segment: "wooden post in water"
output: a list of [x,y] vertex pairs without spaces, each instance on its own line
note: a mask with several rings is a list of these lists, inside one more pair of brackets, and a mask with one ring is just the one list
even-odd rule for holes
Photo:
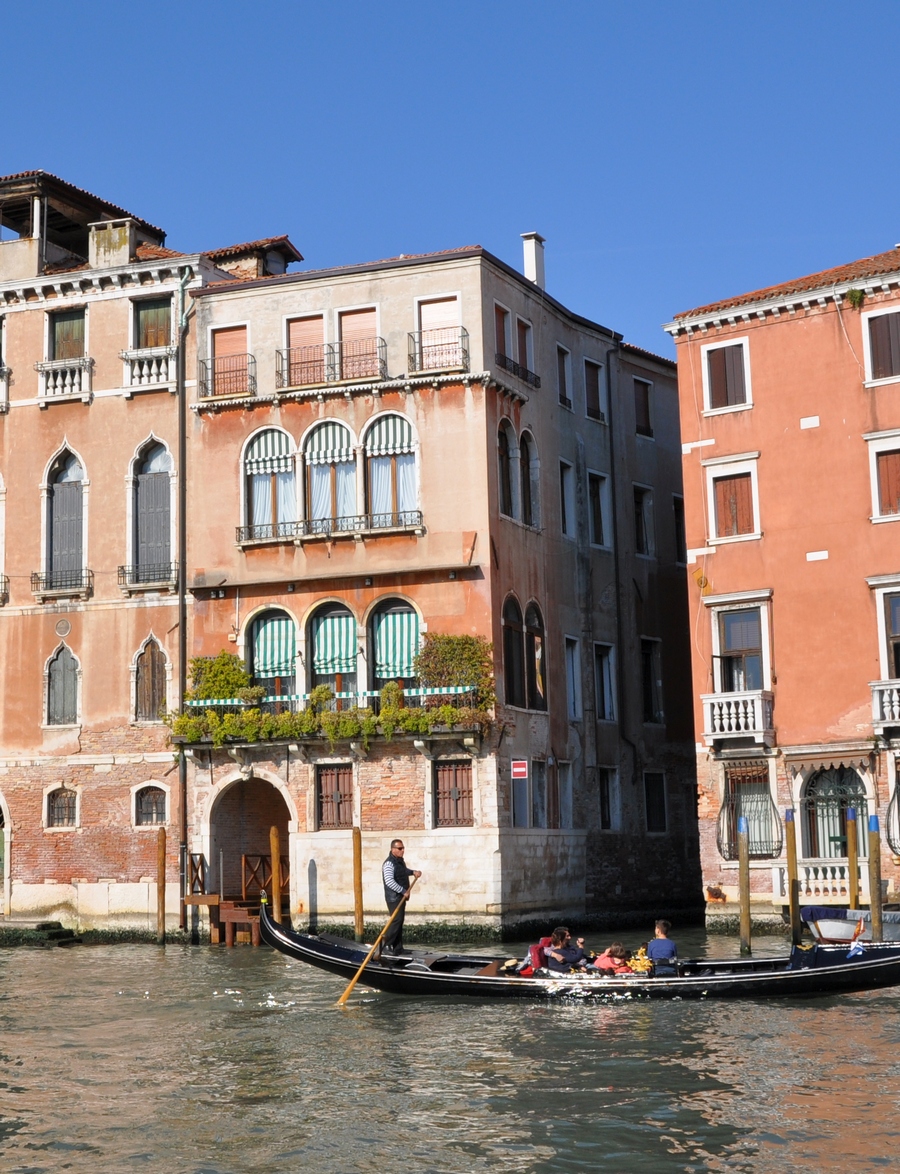
[[799,882],[797,856],[795,811],[788,807],[785,811],[785,844],[787,867],[789,909],[792,945],[801,943],[802,933],[799,908]]
[[738,822],[739,884],[740,918],[740,954],[751,954],[750,884],[749,847],[749,830],[748,819],[744,816],[740,816]]
[[848,870],[848,894],[850,910],[858,910],[859,906],[858,830],[857,813],[855,807],[848,807],[846,814],[846,823]]
[[271,878],[272,901],[270,906],[272,920],[280,924],[282,919],[282,891],[279,829],[273,824],[270,829]]
[[883,941],[883,917],[881,883],[881,847],[878,816],[872,813],[869,817],[869,881],[872,941]]
[[355,825],[352,830],[353,862],[354,905],[355,913],[354,935],[357,942],[362,942],[364,938],[364,921],[363,898],[362,869],[362,850],[361,829]]
[[158,831],[157,878],[157,944],[165,944],[166,936],[166,832],[165,827],[160,827]]

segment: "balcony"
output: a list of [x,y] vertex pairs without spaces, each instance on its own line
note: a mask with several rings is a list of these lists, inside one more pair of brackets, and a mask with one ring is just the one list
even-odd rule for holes
[[495,354],[495,361],[497,366],[509,372],[524,382],[538,390],[541,386],[541,380],[539,376],[525,367],[516,362],[511,358],[499,352]]
[[332,379],[332,368],[330,348],[320,343],[319,345],[285,348],[276,350],[276,388],[280,390],[324,384]]
[[708,746],[730,740],[750,741],[771,746],[774,741],[773,712],[773,695],[770,691],[752,691],[719,693],[702,696],[704,740]]
[[379,337],[276,350],[276,389],[289,390],[341,382],[387,378],[386,341]]
[[93,361],[90,357],[83,356],[79,358],[60,359],[35,363],[34,368],[41,376],[39,392],[42,408],[52,401],[65,401],[78,399],[90,403],[91,395],[91,380]]
[[883,735],[893,727],[900,727],[900,680],[895,679],[869,683],[872,691],[872,721],[874,732],[879,735]]
[[408,334],[408,369],[410,373],[453,370],[469,371],[469,335],[464,327],[453,327],[413,332]]
[[[798,862],[799,899],[801,904],[816,905],[847,905],[849,897],[849,868],[847,859],[806,859]],[[773,866],[773,900],[788,903],[789,891],[786,865]],[[863,904],[868,904],[870,898],[868,866],[866,860],[858,863],[857,887],[860,900]]]
[[[264,697],[258,702],[250,702],[237,699],[185,700],[185,707],[192,710],[212,710],[223,716],[228,713],[238,713],[255,707],[269,713],[290,712],[297,713],[309,708],[311,693],[290,693]],[[445,687],[406,688],[402,690],[404,709],[434,709],[445,706],[462,709],[475,705],[477,689],[473,686],[451,686]],[[376,689],[333,693],[325,707],[330,713],[354,708],[369,709],[376,715],[381,712],[381,692]]]
[[387,378],[386,344],[384,339],[377,337],[372,338],[344,341],[331,344],[333,379],[339,381],[352,381],[368,379],[383,379]]
[[383,513],[244,526],[236,527],[236,540],[237,544],[287,542],[315,538],[393,531],[421,531],[423,526],[423,516],[420,510],[395,513]]
[[178,563],[169,563],[130,565],[119,565],[118,570],[118,586],[127,594],[140,591],[165,589],[174,590],[177,584],[178,572]]
[[257,392],[256,359],[252,354],[239,354],[198,361],[199,373],[199,393],[202,398],[235,397],[244,397],[255,396]]
[[175,364],[178,349],[173,346],[161,346],[120,351],[120,355],[125,365],[125,386],[137,389],[174,385],[176,379]]
[[5,414],[9,409],[9,381],[11,373],[11,369],[0,364],[0,414]]
[[0,607],[9,603],[9,577],[5,575],[0,575]]
[[45,572],[33,572],[31,576],[31,591],[41,601],[49,598],[66,597],[76,597],[86,599],[93,594],[93,572],[87,568],[77,570],[53,570]]

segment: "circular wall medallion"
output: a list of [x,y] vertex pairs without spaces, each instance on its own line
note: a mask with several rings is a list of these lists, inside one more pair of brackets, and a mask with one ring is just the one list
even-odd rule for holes
[[71,625],[69,621],[65,619],[61,619],[56,623],[55,630],[57,635],[64,637],[70,633],[71,629]]

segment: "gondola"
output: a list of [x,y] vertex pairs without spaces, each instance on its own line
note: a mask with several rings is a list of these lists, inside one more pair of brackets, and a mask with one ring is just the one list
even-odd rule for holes
[[[852,910],[844,907],[810,906],[801,908],[800,915],[816,941],[823,943],[839,943],[857,941],[868,944],[872,939],[871,911],[867,910]],[[900,912],[884,910],[882,914],[882,941],[890,943],[900,943]]]
[[[507,959],[493,955],[413,952],[398,958],[372,958],[360,981],[363,985],[393,994],[423,996],[465,996],[487,998],[619,1000],[623,999],[811,996],[860,991],[900,985],[900,945],[880,944],[850,947],[815,944],[808,948],[794,947],[788,956],[714,961],[704,959],[679,962],[676,976],[647,976],[605,977],[579,974],[551,975],[544,971],[526,978],[502,969]],[[289,957],[350,980],[361,965],[370,947],[332,935],[301,933],[273,921],[264,902],[259,916],[262,941]]]

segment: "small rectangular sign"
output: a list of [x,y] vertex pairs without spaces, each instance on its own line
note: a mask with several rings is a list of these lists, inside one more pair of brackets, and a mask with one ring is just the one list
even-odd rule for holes
[[528,779],[528,760],[512,760],[511,765],[511,774],[513,779]]

